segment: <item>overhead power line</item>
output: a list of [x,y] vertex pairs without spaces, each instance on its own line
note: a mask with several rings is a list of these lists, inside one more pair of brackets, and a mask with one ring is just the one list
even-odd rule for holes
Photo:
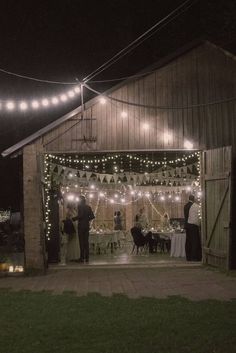
[[6,70],[2,68],[0,68],[0,72],[13,76],[20,78],[21,78],[38,82],[50,84],[68,85],[77,85],[78,83],[78,81],[68,82],[58,81],[46,80],[38,78],[25,75],[20,74]]
[[153,35],[159,30],[188,9],[189,8],[198,0],[187,0],[184,2],[174,10],[170,12],[167,16],[160,20],[156,23],[150,28],[137,38],[124,48],[117,53],[103,64],[93,71],[83,79],[83,82],[87,82],[115,63],[117,61],[127,54],[146,40]]
[[236,97],[232,97],[214,101],[203,103],[196,104],[184,106],[167,106],[149,105],[127,101],[126,100],[118,99],[109,95],[104,95],[100,92],[92,88],[88,85],[84,84],[85,87],[91,91],[97,94],[107,98],[112,101],[120,103],[127,105],[139,107],[152,109],[167,110],[184,110],[188,109],[197,108],[214,105],[219,104],[228,103],[234,101],[236,101]]
[[[124,79],[132,78],[138,77],[139,75],[133,75],[119,78],[115,79],[111,79],[96,81],[90,81],[94,77],[96,76],[109,67],[140,45],[149,38],[164,27],[169,23],[186,11],[198,0],[187,0],[179,6],[161,20],[159,21],[145,32],[127,46],[116,54],[110,59],[96,69],[83,79],[83,81],[88,82],[88,81],[95,83],[101,82],[109,82],[120,81]],[[67,85],[77,85],[79,80],[76,80],[71,82],[51,80],[43,79],[27,75],[25,75],[10,71],[0,67],[0,72],[9,75],[24,79],[42,83],[50,84]],[[141,73],[140,76],[146,75]]]

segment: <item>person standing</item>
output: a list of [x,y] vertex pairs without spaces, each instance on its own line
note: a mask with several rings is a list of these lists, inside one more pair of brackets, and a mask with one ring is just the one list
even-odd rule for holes
[[185,226],[186,234],[186,242],[185,246],[186,256],[187,261],[201,261],[202,256],[201,243],[199,225],[199,206],[195,201],[194,195],[190,195],[189,197],[189,201],[184,207]]
[[135,221],[136,225],[142,229],[144,229],[148,228],[148,221],[147,216],[146,216],[144,207],[140,209],[138,214],[135,217]]
[[78,234],[80,246],[80,257],[79,262],[83,263],[84,261],[89,262],[89,229],[90,221],[94,219],[95,217],[93,212],[90,206],[86,204],[86,200],[84,196],[80,196],[80,200],[78,206],[78,213],[77,217],[74,217],[73,220],[78,220]]
[[122,212],[119,211],[115,212],[114,217],[114,230],[122,230],[122,222],[121,213]]
[[64,220],[62,220],[61,229],[61,233],[60,260],[60,264],[62,265],[66,265],[66,261],[68,257],[68,245],[71,240],[72,237],[76,235],[76,231],[72,220],[72,210],[68,205],[67,209],[66,216]]

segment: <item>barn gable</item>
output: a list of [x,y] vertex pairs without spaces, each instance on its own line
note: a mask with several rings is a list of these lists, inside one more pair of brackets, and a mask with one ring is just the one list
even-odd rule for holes
[[[212,102],[220,101],[236,96],[236,67],[234,57],[217,47],[207,42],[187,50],[182,49],[181,53],[173,55],[153,66],[153,72],[145,76],[124,82],[107,92],[112,98],[137,104],[138,106],[123,103],[113,100],[107,100],[106,104],[102,105],[97,97],[89,101],[85,105],[84,114],[81,118],[81,106],[2,153],[4,157],[16,151],[33,141],[43,151],[70,153],[84,151],[156,149],[184,149],[186,141],[193,144],[193,148],[197,149],[235,144],[234,117],[235,101],[231,100],[222,104],[203,105]],[[122,112],[127,112],[127,117],[122,117]]]

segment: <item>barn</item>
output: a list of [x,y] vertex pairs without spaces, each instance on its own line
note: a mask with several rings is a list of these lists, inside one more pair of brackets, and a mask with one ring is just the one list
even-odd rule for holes
[[[114,188],[121,194],[119,208],[123,212],[126,231],[130,228],[135,213],[142,203],[150,206],[149,215],[152,219],[154,227],[158,227],[158,222],[166,209],[173,219],[181,219],[183,204],[186,200],[191,186],[197,194],[201,207],[202,263],[226,269],[236,268],[236,252],[235,221],[233,217],[233,211],[235,207],[235,182],[234,175],[236,152],[236,64],[234,56],[209,42],[198,42],[184,47],[164,58],[151,67],[115,86],[107,92],[98,95],[62,117],[1,153],[4,157],[22,155],[23,171],[23,207],[25,250],[25,269],[44,270],[48,262],[58,262],[60,222],[63,211],[63,195],[73,198],[73,192],[77,190],[91,196],[91,204],[98,213],[96,219],[97,227],[108,226],[115,210]],[[135,199],[139,193],[148,196],[146,201]],[[100,198],[93,197],[98,184]],[[164,199],[170,196],[176,198],[169,203]],[[89,83],[83,89],[91,89]],[[106,202],[100,200],[105,194]],[[166,202],[164,207],[160,200]]]

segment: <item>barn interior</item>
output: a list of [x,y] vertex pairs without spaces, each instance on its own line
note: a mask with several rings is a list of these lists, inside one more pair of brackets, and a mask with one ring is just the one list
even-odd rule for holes
[[[90,265],[149,263],[160,261],[185,261],[184,245],[185,241],[184,218],[183,208],[190,194],[194,195],[197,202],[201,204],[200,165],[200,153],[196,151],[186,151],[115,152],[87,153],[70,155],[64,154],[46,154],[44,161],[44,187],[43,198],[48,258],[49,263],[70,266],[76,266],[79,256],[79,246],[77,230],[77,222],[74,222],[75,236],[69,236],[65,255],[62,251],[63,245],[61,241],[63,232],[63,222],[69,210],[73,216],[76,216],[80,196],[84,195],[87,203],[93,210],[95,218],[90,225],[89,247],[90,253]],[[141,209],[145,216],[145,222],[142,226],[144,234],[151,231],[155,242],[155,250],[150,254],[148,247],[136,247],[130,230],[134,226]],[[119,225],[117,226],[117,213],[119,217]]]

